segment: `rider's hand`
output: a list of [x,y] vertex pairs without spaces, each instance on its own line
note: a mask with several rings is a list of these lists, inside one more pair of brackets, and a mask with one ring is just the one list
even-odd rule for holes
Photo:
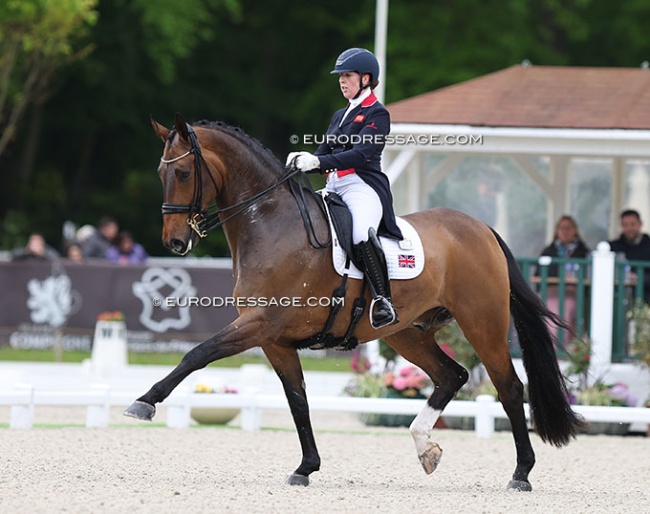
[[293,162],[292,161],[302,152],[292,152],[288,154],[285,165],[287,167],[293,164]]
[[296,168],[304,172],[315,170],[320,168],[320,162],[318,158],[312,154],[305,152],[300,152],[297,156],[295,163]]

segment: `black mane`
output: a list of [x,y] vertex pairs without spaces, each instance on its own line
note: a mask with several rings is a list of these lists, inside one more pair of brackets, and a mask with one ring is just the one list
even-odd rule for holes
[[199,120],[191,126],[205,127],[220,131],[236,139],[248,147],[254,152],[262,157],[269,169],[278,169],[283,172],[284,167],[279,159],[275,156],[271,150],[266,147],[258,140],[248,134],[238,127],[232,126],[220,121]]

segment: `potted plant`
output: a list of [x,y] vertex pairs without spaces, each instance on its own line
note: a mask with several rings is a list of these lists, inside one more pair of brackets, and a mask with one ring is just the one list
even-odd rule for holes
[[[475,351],[462,332],[458,324],[454,321],[436,333],[436,339],[443,351],[466,369],[469,374],[469,380],[456,395],[456,400],[467,401],[474,401],[477,396],[487,394],[499,398],[496,389],[488,377]],[[448,428],[456,429],[473,430],[475,426],[475,421],[473,417],[465,416],[460,417],[444,415],[444,421]],[[497,418],[495,422],[495,430],[510,430],[510,423],[508,419]]]
[[[630,356],[638,359],[641,364],[648,370],[650,370],[650,305],[644,303],[641,299],[637,299],[633,309],[629,312],[630,324],[629,336],[631,343]],[[650,397],[648,397],[644,403],[645,407],[650,408]],[[650,437],[650,423],[646,434]]]
[[[586,339],[575,339],[569,344],[567,357],[570,361],[565,373],[570,377],[574,377],[574,385],[570,390],[570,403],[578,405],[609,406],[618,406],[625,407],[637,405],[637,400],[631,392],[626,384],[619,382],[612,384],[603,383],[601,379],[596,379],[593,383],[589,383],[589,374],[591,359],[591,340]],[[592,434],[624,435],[628,432],[630,423],[599,422],[591,422],[583,429],[583,433]]]
[[[214,425],[222,425],[226,424],[236,417],[240,413],[240,408],[220,407],[192,407],[190,413],[191,417],[199,424]],[[195,387],[194,392],[200,394],[238,394],[238,390],[229,386],[213,387],[199,382]]]
[[[383,398],[426,399],[434,386],[428,376],[415,366],[411,365],[396,369],[396,362],[397,354],[393,354],[387,344],[380,340],[380,351],[384,357],[388,356],[385,368],[381,373],[371,373],[368,361],[360,358],[360,353],[356,350],[352,359],[352,367],[356,375],[346,388],[345,393],[351,396],[373,398]],[[359,417],[366,425],[381,426],[409,426],[415,417],[414,415],[400,415],[376,413],[360,413]]]

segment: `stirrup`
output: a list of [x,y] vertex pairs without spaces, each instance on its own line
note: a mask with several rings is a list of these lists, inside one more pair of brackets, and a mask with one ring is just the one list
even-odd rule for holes
[[[369,314],[370,322],[373,328],[378,329],[394,324],[398,323],[399,321],[395,308],[390,300],[382,296],[378,296],[373,298],[369,307]],[[380,309],[375,317],[374,308],[378,302],[380,305]]]

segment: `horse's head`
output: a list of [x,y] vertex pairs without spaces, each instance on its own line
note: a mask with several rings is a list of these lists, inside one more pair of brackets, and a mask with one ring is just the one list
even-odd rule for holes
[[218,193],[217,177],[213,176],[199,146],[199,139],[193,128],[187,124],[181,115],[176,114],[175,129],[167,129],[152,118],[151,122],[155,132],[166,144],[157,170],[163,186],[163,231],[162,236],[163,244],[176,254],[184,255],[197,245],[200,238],[205,236],[205,232],[200,225],[206,216],[207,209]]

